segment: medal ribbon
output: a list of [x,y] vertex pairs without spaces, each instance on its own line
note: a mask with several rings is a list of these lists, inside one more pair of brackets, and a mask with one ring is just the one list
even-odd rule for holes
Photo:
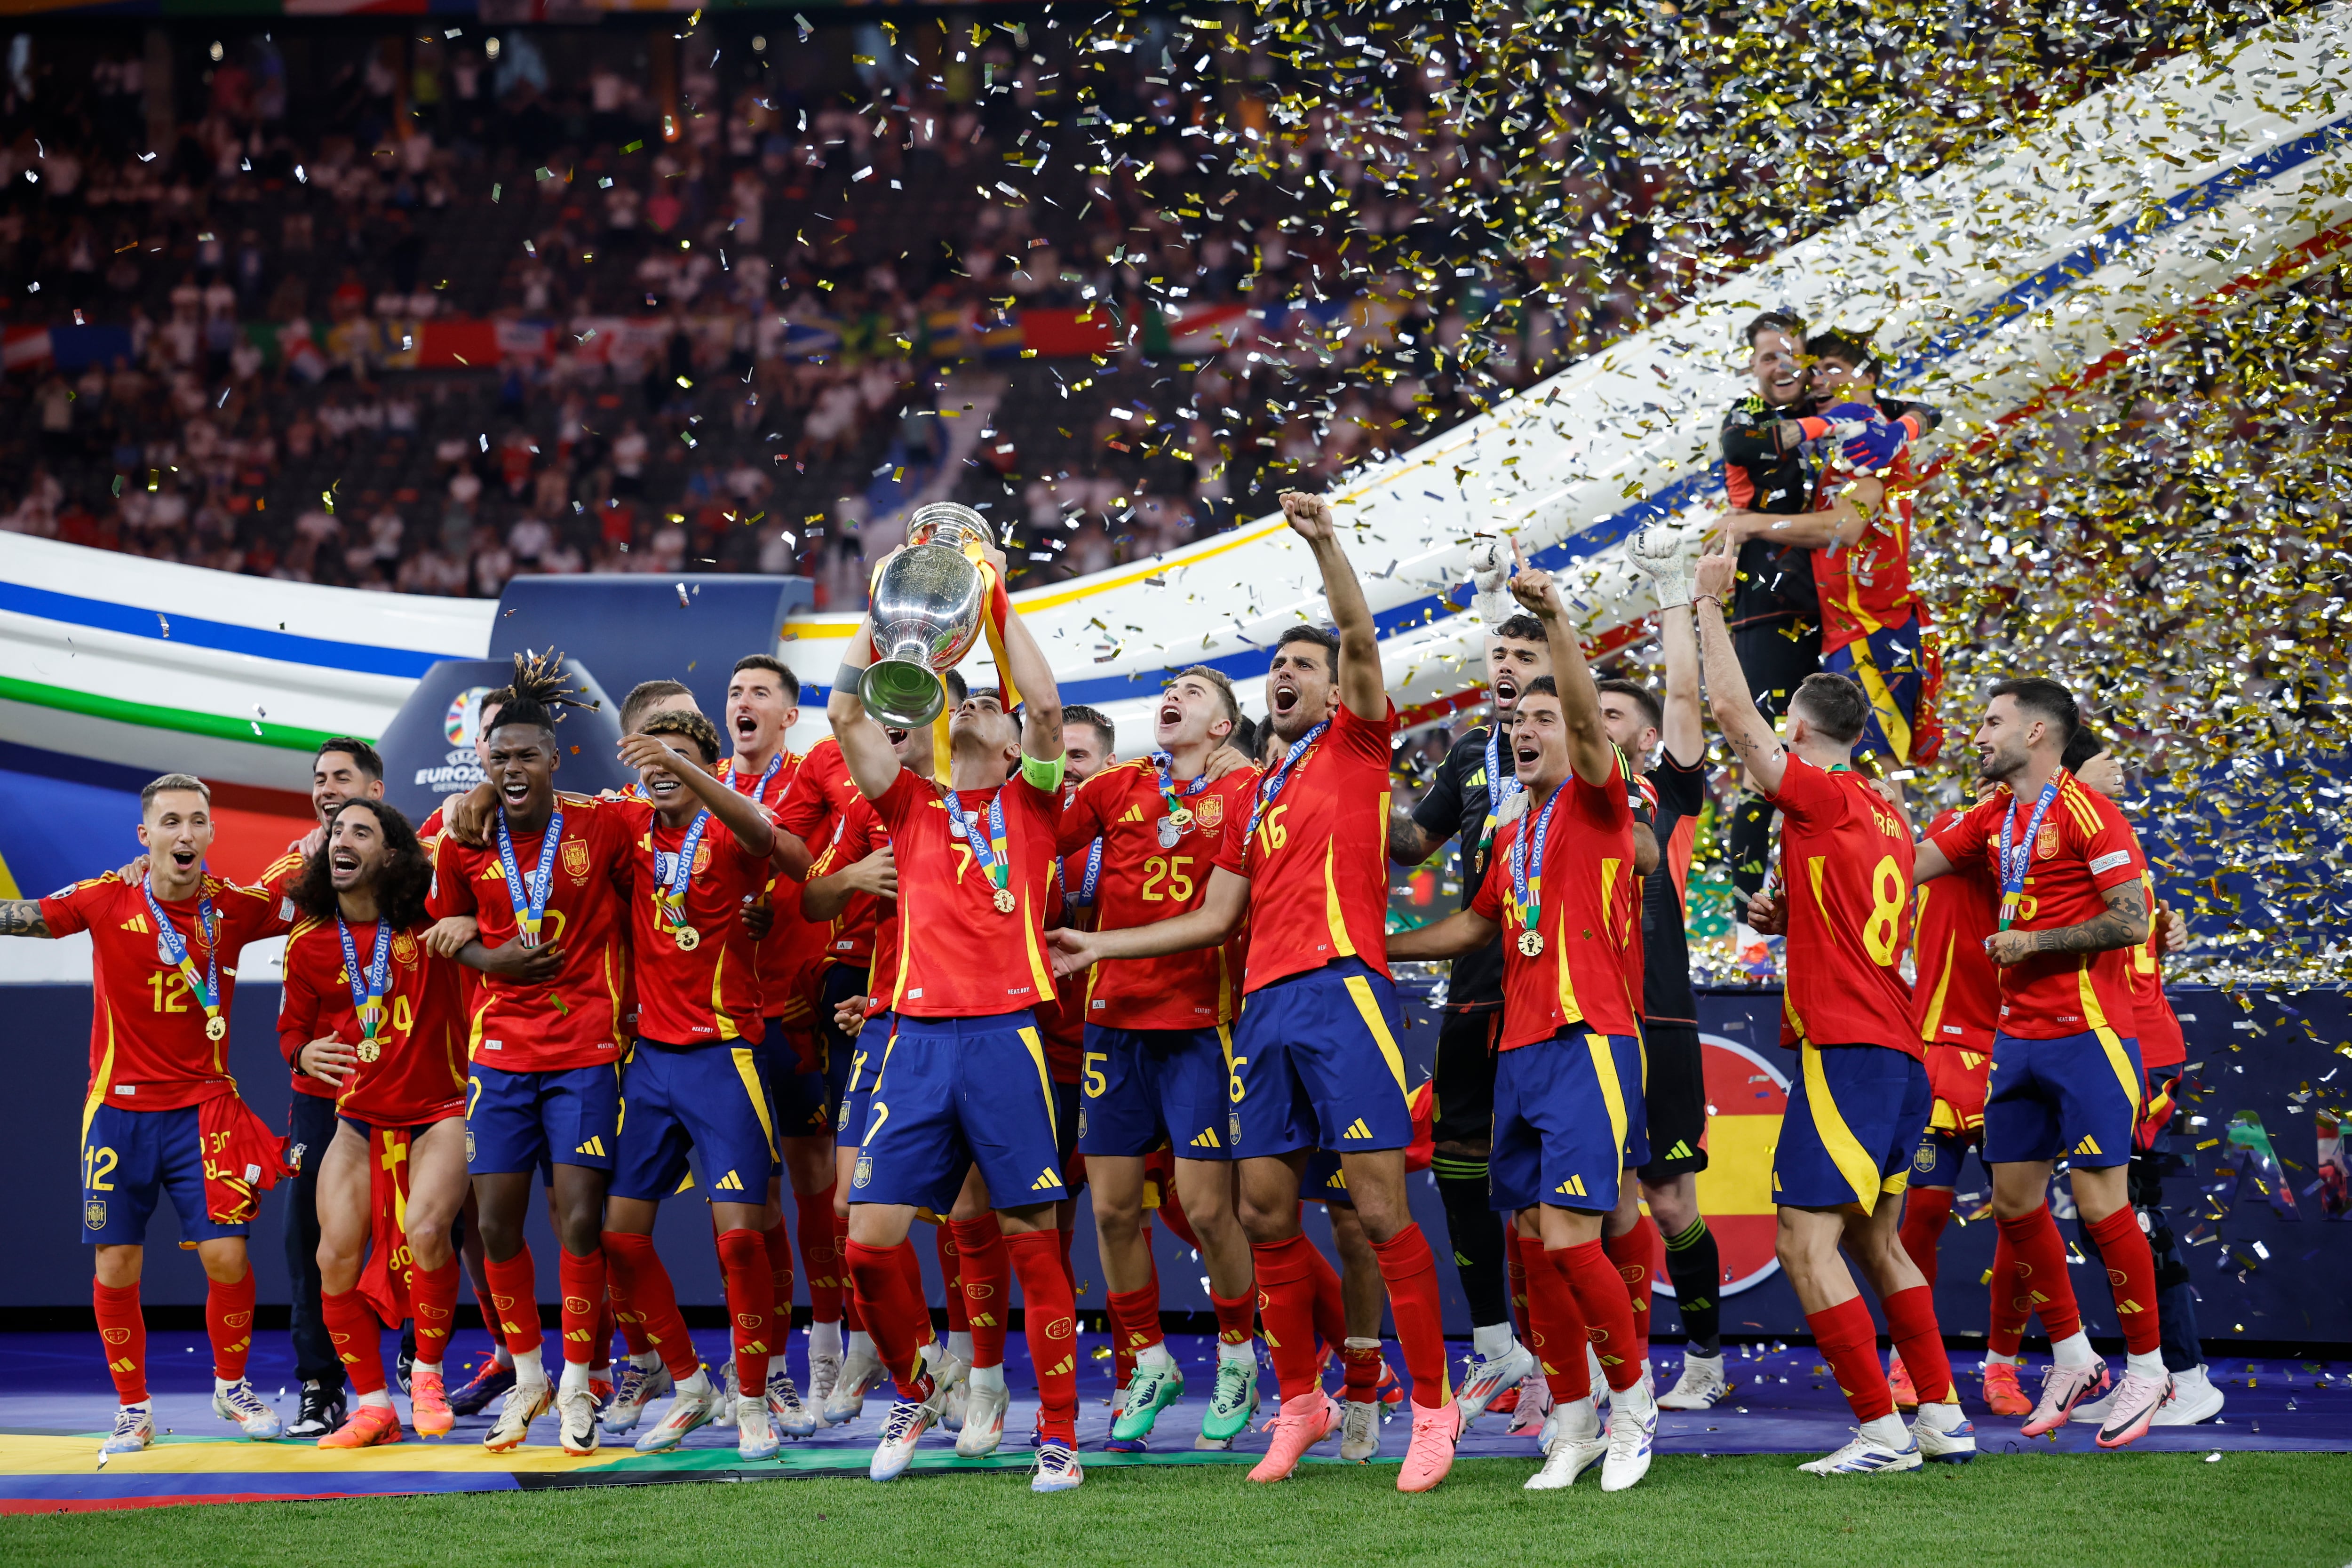
[[1248,826],[1248,837],[1255,837],[1265,807],[1273,803],[1283,790],[1296,765],[1330,727],[1330,720],[1326,720],[1318,723],[1289,747],[1280,763],[1261,784],[1256,793]]
[[[541,944],[540,931],[549,897],[563,819],[560,802],[553,809],[545,831],[538,864],[527,885],[520,876],[509,825],[503,809],[498,816],[498,837],[501,865],[509,900],[525,948],[535,948]],[[516,889],[524,889],[524,897],[516,898]]]
[[152,892],[152,876],[142,883],[142,893],[157,925],[159,959],[176,967],[207,1015],[208,1024],[221,1016],[215,918],[211,900],[199,891],[197,917],[206,949],[206,967],[200,975],[184,941]]
[[1482,859],[1489,850],[1497,828],[1502,808],[1525,787],[1514,773],[1501,769],[1502,753],[1499,742],[1503,728],[1498,724],[1491,727],[1485,755],[1485,771],[1490,806],[1483,826],[1480,851]]
[[656,886],[655,897],[658,915],[676,929],[683,929],[688,923],[685,907],[697,853],[712,815],[705,808],[699,811],[686,831],[666,886],[660,884],[659,850],[655,850]]
[[946,793],[945,804],[954,830],[970,844],[975,859],[998,890],[1005,889],[1009,879],[1009,861],[1001,788],[991,795],[988,810],[988,835],[984,840],[974,819],[965,815],[957,791],[950,787]]
[[364,1040],[377,1039],[383,1013],[382,1000],[388,987],[392,926],[388,921],[379,919],[371,960],[363,973],[359,963],[356,948],[347,923],[339,911],[337,923],[355,1012],[362,1028]]
[[[1508,856],[1513,886],[1514,903],[1523,930],[1539,930],[1541,917],[1540,898],[1542,846],[1548,841],[1548,829],[1555,810],[1570,780],[1565,780],[1553,791],[1538,816],[1531,819],[1522,816],[1520,833],[1516,837]],[[1533,871],[1529,868],[1529,839],[1535,842]]]
[[1067,868],[1067,858],[1064,862],[1064,920],[1068,922],[1075,909],[1092,907],[1095,903],[1104,853],[1104,839],[1098,836],[1088,847],[1083,879],[1073,892]]
[[1158,785],[1167,814],[1171,817],[1178,817],[1180,812],[1186,809],[1180,806],[1179,800],[1190,798],[1204,791],[1210,782],[1206,773],[1178,788],[1172,777],[1172,754],[1163,751],[1155,751],[1150,757],[1157,774]]
[[2012,852],[2012,837],[2019,802],[2013,792],[1999,837],[1998,849],[2002,879],[2002,895],[2000,911],[2000,930],[2009,930],[2023,892],[2035,841],[2043,818],[2069,774],[2061,767],[2044,785],[2031,814],[2022,843],[2017,844]]
[[744,771],[735,767],[730,758],[727,764],[727,777],[730,787],[746,794],[756,803],[763,803],[766,790],[782,765],[786,753],[781,744],[751,790],[746,792],[741,790],[740,779],[747,775]]

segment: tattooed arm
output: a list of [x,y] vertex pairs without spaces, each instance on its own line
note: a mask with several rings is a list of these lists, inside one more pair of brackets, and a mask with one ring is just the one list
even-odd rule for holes
[[2143,886],[2136,880],[2104,890],[2106,908],[2101,915],[2072,926],[2029,931],[2012,930],[1998,932],[1988,941],[1987,951],[1995,965],[2011,965],[2034,953],[2061,952],[2091,953],[2134,946],[2148,939],[2148,917]]
[[1445,841],[1420,826],[1407,809],[1400,806],[1392,811],[1390,825],[1388,846],[1390,859],[1401,866],[1416,867],[1429,859]]
[[31,900],[0,900],[0,936],[50,938],[54,933],[49,930],[39,901]]

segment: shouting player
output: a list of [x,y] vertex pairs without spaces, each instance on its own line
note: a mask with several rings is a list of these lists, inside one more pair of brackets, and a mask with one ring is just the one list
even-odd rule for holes
[[[1158,1282],[1144,1216],[1145,1157],[1164,1139],[1172,1151],[1174,1192],[1196,1236],[1219,1330],[1218,1365],[1200,1446],[1227,1447],[1257,1408],[1254,1285],[1248,1240],[1235,1213],[1228,1096],[1241,957],[1231,943],[1139,963],[1109,964],[1068,983],[1084,999],[1084,1106],[1077,1143],[1086,1159],[1114,1333],[1136,1361],[1127,1399],[1112,1427],[1114,1441],[1141,1443],[1161,1409],[1181,1395],[1185,1382],[1160,1331]],[[1060,837],[1067,895],[1105,931],[1139,927],[1200,908],[1223,840],[1246,822],[1256,774],[1244,767],[1211,780],[1209,757],[1230,740],[1241,715],[1228,679],[1198,666],[1180,673],[1162,692],[1150,757],[1116,765],[1081,784],[1063,816]]]
[[2116,1306],[2127,1347],[2126,1373],[2096,1435],[2100,1447],[2121,1447],[2144,1435],[2168,1394],[2153,1254],[2128,1197],[2128,1164],[2145,1094],[2129,969],[2132,952],[2150,938],[2146,866],[2134,833],[2112,801],[2081,784],[2063,765],[2063,750],[2081,722],[2076,702],[2063,685],[2040,677],[1996,683],[1977,736],[1980,776],[2000,787],[1920,847],[1917,875],[1923,882],[1963,866],[1987,867],[2000,879],[1998,925],[1986,948],[2000,976],[2000,1000],[1985,1106],[1984,1156],[1992,1169],[1994,1215],[2053,1344],[2053,1362],[2024,1434],[2036,1436],[2065,1424],[2078,1405],[2106,1393],[2111,1374],[2082,1331],[2063,1243],[2046,1203],[2055,1159],[2065,1157],[2077,1211],[2116,1284]]
[[1339,1430],[1341,1413],[1318,1383],[1312,1246],[1299,1231],[1300,1174],[1317,1147],[1339,1153],[1347,1188],[1377,1254],[1412,1385],[1412,1435],[1397,1485],[1404,1491],[1430,1490],[1449,1473],[1463,1419],[1449,1388],[1434,1259],[1405,1202],[1405,1150],[1413,1135],[1385,941],[1389,769],[1395,713],[1385,694],[1375,623],[1324,498],[1285,491],[1284,515],[1315,556],[1339,633],[1295,626],[1279,638],[1265,681],[1270,721],[1284,747],[1280,762],[1262,779],[1243,838],[1228,838],[1199,909],[1142,927],[1110,932],[1056,932],[1057,965],[1068,973],[1107,960],[1146,958],[1221,944],[1249,919],[1244,1006],[1236,1031],[1227,1138],[1241,1159],[1241,1213],[1252,1247],[1265,1333],[1284,1399],[1268,1452],[1250,1476],[1265,1483],[1290,1476],[1307,1449]]
[[453,1426],[442,1366],[460,1283],[451,1231],[467,1186],[463,1120],[467,1089],[465,992],[457,965],[425,945],[432,864],[402,814],[377,799],[360,795],[333,809],[324,845],[309,857],[292,895],[300,916],[287,941],[279,1029],[282,1048],[299,1070],[330,1091],[337,1126],[318,1159],[319,1256],[325,1325],[358,1403],[345,1422],[318,1440],[322,1448],[358,1447],[401,1441],[402,1431],[386,1386],[376,1310],[361,1288],[362,1268],[373,1240],[378,1271],[397,1273],[397,1262],[383,1254],[394,1233],[380,1229],[375,1172],[404,1164],[399,1220],[412,1265],[405,1292],[416,1324],[418,1354],[411,1373],[412,1421],[420,1436],[445,1436]]
[[[995,691],[969,696],[950,721],[950,782],[944,789],[905,770],[886,731],[865,710],[856,690],[871,654],[871,621],[860,621],[834,688],[827,713],[853,781],[888,832],[903,906],[922,915],[901,922],[895,973],[878,977],[898,1022],[880,1065],[852,1184],[848,1259],[867,1328],[899,1391],[869,1471],[879,1481],[903,1473],[920,1437],[940,1418],[943,1395],[917,1356],[929,1328],[927,1306],[896,1258],[918,1208],[948,1213],[974,1166],[987,1184],[1025,1300],[1027,1336],[1043,1402],[1034,1490],[1069,1490],[1084,1479],[1076,1451],[1076,1324],[1072,1286],[1060,1259],[1055,1205],[1066,1195],[1058,1157],[1054,1089],[1034,1009],[1055,993],[1045,935],[1062,802],[1062,712],[1051,668],[1017,614],[1005,621],[1003,679],[1026,700],[1025,719],[1015,719]],[[1002,1399],[1002,1367],[972,1372],[970,1400]],[[1003,559],[992,550],[988,563],[1002,577]]]
[[[1499,941],[1458,957],[1451,966],[1434,1061],[1434,1145],[1431,1167],[1445,1213],[1448,1237],[1472,1324],[1474,1359],[1455,1396],[1466,1421],[1475,1419],[1500,1394],[1537,1373],[1536,1361],[1514,1336],[1506,1257],[1509,1237],[1489,1202],[1488,1156],[1497,1040],[1503,1026],[1505,955]],[[1391,818],[1388,854],[1399,865],[1420,866],[1451,838],[1457,840],[1461,907],[1467,908],[1483,886],[1499,827],[1519,790],[1508,741],[1520,697],[1533,681],[1552,672],[1542,624],[1519,612],[1503,620],[1486,636],[1486,665],[1492,706],[1491,721],[1473,728],[1453,745],[1419,805]]]
[[226,1066],[228,1026],[238,958],[247,942],[286,932],[290,913],[276,896],[208,874],[204,860],[215,834],[208,786],[191,774],[167,773],[142,789],[139,835],[151,869],[135,883],[110,872],[37,900],[0,900],[0,934],[56,939],[86,930],[92,933],[95,999],[89,1088],[82,1116],[82,1239],[95,1248],[94,1311],[121,1405],[100,1455],[141,1451],[153,1440],[140,1288],[146,1224],[166,1194],[206,1276],[205,1324],[214,1356],[214,1410],[257,1441],[279,1436],[281,1419],[247,1382],[256,1290],[245,1240],[261,1192],[285,1174],[278,1140],[241,1101]]
[[[716,729],[698,711],[658,712],[621,742],[620,760],[637,770],[642,798],[614,807],[631,831],[629,930],[636,962],[637,1037],[623,1076],[623,1113],[602,1238],[615,1311],[640,1324],[677,1390],[667,1413],[635,1446],[639,1452],[667,1451],[717,1414],[721,1394],[702,1371],[651,1235],[661,1199],[678,1190],[688,1173],[709,1199],[725,1286],[739,1392],[732,1412],[742,1459],[772,1458],[781,1445],[767,1401],[767,1365],[780,1337],[767,1243],[767,1182],[777,1154],[772,1110],[757,1049],[765,1029],[755,942],[742,921],[743,907],[768,885],[774,837],[768,813],[714,774],[721,747]],[[814,1430],[795,1395],[788,1406],[793,1436]]]
[[[1523,692],[1511,740],[1514,766],[1528,802],[1499,835],[1486,876],[1467,909],[1390,942],[1392,957],[1447,957],[1500,939],[1505,942],[1505,1008],[1494,1089],[1492,1202],[1498,1211],[1534,1217],[1542,1259],[1529,1259],[1529,1331],[1540,1349],[1555,1411],[1542,1436],[1546,1460],[1529,1489],[1564,1488],[1599,1459],[1604,1492],[1628,1489],[1647,1473],[1658,1413],[1635,1340],[1633,1299],[1601,1237],[1625,1177],[1648,1159],[1635,977],[1638,950],[1634,828],[1625,757],[1610,741],[1593,679],[1551,577],[1522,563],[1509,586],[1542,626],[1556,677],[1537,678]],[[1612,1395],[1608,1437],[1601,1439],[1584,1350],[1597,1352]]]
[[[592,1453],[597,1445],[596,1408],[588,1376],[607,1279],[601,1238],[604,1203],[619,1129],[619,1082],[628,956],[625,909],[634,844],[629,818],[614,803],[557,794],[556,706],[567,703],[559,659],[518,657],[514,700],[500,709],[489,738],[488,783],[497,801],[483,847],[446,833],[436,846],[435,916],[472,915],[484,979],[470,1016],[469,1160],[495,1310],[515,1365],[515,1381],[484,1444],[495,1452],[520,1446],[533,1419],[555,1405],[567,1452]],[[543,1159],[552,1163],[559,1247],[562,1383],[552,1388],[541,1362],[533,1259],[522,1235],[534,1174]]]
[[[1772,1162],[1778,1253],[1823,1354],[1860,1424],[1853,1442],[1800,1468],[1818,1476],[1918,1468],[1924,1457],[1961,1462],[1975,1454],[1974,1434],[1958,1404],[1933,1309],[1932,1291],[1899,1242],[1900,1197],[1930,1103],[1927,1078],[1899,967],[1912,894],[1913,846],[1906,820],[1852,764],[1869,717],[1868,698],[1851,679],[1823,672],[1805,679],[1790,700],[1785,749],[1749,697],[1724,616],[1736,565],[1728,552],[1699,562],[1695,601],[1712,710],[1753,787],[1780,811],[1788,970],[1781,1037],[1801,1059]],[[1876,1328],[1840,1249],[1872,1283],[1922,1403],[1911,1428],[1899,1417],[1876,1347]]]

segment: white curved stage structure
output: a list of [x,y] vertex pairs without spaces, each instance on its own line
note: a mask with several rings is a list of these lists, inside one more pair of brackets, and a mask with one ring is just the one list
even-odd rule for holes
[[[1873,324],[1894,365],[1885,384],[1945,409],[1938,442],[1964,444],[2035,401],[2062,397],[2114,365],[2166,322],[2282,280],[2352,239],[2352,117],[2330,91],[2352,77],[2352,0],[2342,0],[2246,38],[2211,62],[2185,56],[2075,105],[2046,127],[1900,187],[1862,216],[1790,248],[1649,330],[1400,457],[1350,476],[1334,498],[1381,627],[1388,682],[1402,709],[1437,713],[1476,681],[1479,630],[1466,608],[1465,552],[1476,532],[1516,531],[1539,563],[1570,570],[1596,634],[1637,622],[1652,610],[1615,547],[1643,523],[1707,511],[1721,489],[1714,443],[1722,411],[1743,389],[1738,327],[1760,309],[1791,309],[1815,323]],[[0,534],[0,738],[45,749],[278,787],[306,786],[310,742],[326,732],[380,733],[416,676],[436,658],[483,656],[496,609],[487,603],[369,594],[268,582]],[[1310,560],[1276,517],[1117,571],[1015,595],[1056,666],[1066,700],[1094,703],[1138,734],[1163,670],[1204,662],[1233,675],[1255,711],[1267,649],[1286,626],[1328,616]],[[855,616],[794,621],[782,653],[813,689],[797,745],[822,733],[821,702]]]

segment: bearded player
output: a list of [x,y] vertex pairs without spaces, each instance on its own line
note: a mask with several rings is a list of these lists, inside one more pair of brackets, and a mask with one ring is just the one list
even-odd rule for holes
[[1434,1259],[1406,1204],[1403,1161],[1412,1132],[1385,940],[1389,769],[1395,713],[1386,698],[1374,620],[1323,498],[1286,491],[1284,515],[1315,556],[1339,633],[1295,626],[1280,637],[1265,680],[1269,717],[1285,751],[1260,785],[1244,837],[1221,853],[1200,909],[1127,931],[1056,934],[1065,970],[1220,945],[1249,919],[1244,1006],[1236,1033],[1228,1136],[1241,1158],[1241,1214],[1251,1240],[1264,1328],[1284,1399],[1267,1455],[1250,1473],[1258,1482],[1286,1479],[1307,1449],[1338,1430],[1342,1414],[1318,1384],[1311,1246],[1298,1229],[1300,1175],[1315,1148],[1339,1152],[1347,1187],[1377,1253],[1412,1386],[1412,1434],[1397,1485],[1403,1491],[1429,1490],[1449,1473],[1463,1419],[1449,1389]]
[[[418,1337],[410,1385],[412,1423],[422,1436],[446,1436],[453,1424],[442,1364],[457,1304],[460,1271],[451,1234],[467,1186],[464,1123],[467,1086],[465,990],[457,963],[434,954],[424,942],[433,866],[401,813],[378,800],[359,796],[333,809],[324,844],[309,857],[291,894],[300,917],[288,938],[278,1027],[282,1049],[299,1069],[329,1092],[337,1127],[318,1159],[319,1257],[324,1324],[357,1401],[345,1422],[318,1440],[325,1449],[401,1442],[403,1433],[386,1385],[376,1309],[359,1287],[372,1240],[382,1241],[374,1173],[386,1161],[405,1164],[399,1218],[410,1261],[406,1290]],[[376,1268],[390,1274],[399,1264],[380,1256]]]
[[142,792],[139,833],[151,869],[135,883],[110,872],[37,900],[0,900],[0,935],[59,938],[87,930],[92,934],[95,996],[89,1090],[82,1111],[82,1239],[95,1249],[94,1312],[120,1402],[112,1430],[100,1445],[100,1456],[142,1451],[154,1437],[140,1290],[146,1223],[167,1194],[207,1279],[205,1321],[214,1356],[214,1410],[256,1441],[279,1436],[281,1419],[246,1381],[256,1289],[245,1240],[261,1193],[286,1173],[276,1137],[243,1103],[226,1067],[228,1028],[238,957],[246,943],[287,931],[291,912],[278,897],[208,874],[204,862],[215,833],[208,785],[188,773],[152,779]]
[[[568,702],[557,656],[535,661],[518,655],[514,699],[500,709],[489,737],[488,782],[497,802],[483,847],[446,833],[436,845],[435,917],[473,916],[480,934],[468,945],[485,974],[469,1024],[469,1163],[498,1323],[514,1362],[515,1382],[484,1445],[495,1452],[520,1446],[531,1421],[554,1405],[567,1452],[592,1453],[597,1446],[596,1407],[588,1375],[607,1278],[601,1239],[604,1197],[617,1143],[628,953],[625,922],[632,824],[615,802],[558,795],[553,784],[560,759],[555,707]],[[558,1236],[563,1366],[561,1387],[551,1386],[542,1363],[534,1263],[522,1232],[534,1175],[543,1160],[551,1163]],[[542,949],[559,960],[552,980],[537,979]]]
[[[950,780],[945,790],[904,770],[885,730],[866,714],[856,692],[871,655],[871,618],[858,624],[829,700],[828,716],[853,780],[889,833],[902,906],[921,915],[902,921],[896,973],[880,978],[898,1026],[880,1065],[852,1184],[848,1260],[868,1331],[899,1392],[869,1470],[877,1481],[903,1473],[921,1436],[939,1419],[944,1396],[917,1358],[929,1330],[928,1308],[896,1260],[918,1208],[948,1213],[973,1167],[987,1184],[1025,1300],[1028,1340],[1043,1403],[1033,1491],[1070,1490],[1084,1479],[1076,1451],[1075,1313],[1071,1285],[1061,1262],[1054,1206],[1066,1195],[1058,1156],[1054,1089],[1034,1009],[1055,994],[1045,936],[1062,800],[1062,710],[1050,667],[1017,614],[1005,622],[1003,677],[1026,701],[1025,720],[1016,720],[996,692],[972,694],[950,722]],[[973,1371],[971,1396],[975,1407],[989,1388]],[[991,550],[987,561],[1002,578],[1003,557]]]
[[[1549,574],[1522,563],[1509,586],[1541,623],[1557,678],[1538,678],[1524,692],[1511,740],[1514,766],[1528,803],[1500,833],[1486,879],[1467,910],[1391,941],[1392,957],[1443,957],[1503,940],[1506,1007],[1494,1089],[1492,1201],[1498,1211],[1536,1219],[1542,1258],[1528,1268],[1530,1331],[1539,1347],[1555,1410],[1542,1435],[1546,1461],[1528,1489],[1564,1488],[1598,1459],[1604,1492],[1628,1489],[1647,1473],[1658,1414],[1635,1338],[1633,1300],[1601,1238],[1625,1176],[1648,1159],[1639,1003],[1635,848],[1626,758],[1610,740],[1577,635]],[[1612,1392],[1608,1436],[1601,1439],[1584,1351],[1588,1342],[1597,1353]]]
[[[1084,1000],[1084,1106],[1077,1143],[1086,1159],[1114,1335],[1135,1358],[1127,1400],[1113,1423],[1114,1442],[1140,1444],[1185,1384],[1160,1331],[1159,1287],[1144,1212],[1145,1158],[1164,1140],[1173,1152],[1174,1193],[1196,1236],[1218,1326],[1217,1370],[1198,1446],[1223,1449],[1245,1428],[1257,1405],[1254,1284],[1249,1246],[1235,1213],[1229,1086],[1243,957],[1231,942],[1144,962],[1107,964],[1068,984]],[[1116,765],[1080,784],[1062,818],[1065,884],[1101,931],[1140,927],[1200,908],[1224,838],[1245,826],[1257,775],[1245,767],[1212,781],[1209,757],[1230,739],[1241,717],[1230,681],[1220,672],[1196,666],[1171,680],[1155,711],[1155,750],[1149,757]]]
[[2063,684],[2037,677],[1995,684],[1977,736],[1980,776],[2000,787],[1965,816],[1921,845],[1917,874],[1923,882],[1967,865],[1987,868],[2000,879],[1997,927],[1986,948],[2000,976],[2000,1000],[1985,1106],[1984,1154],[1992,1170],[1994,1215],[2053,1344],[2053,1363],[2023,1434],[2035,1436],[2066,1424],[2076,1406],[2106,1393],[2111,1374],[2082,1331],[2063,1244],[2045,1199],[2056,1158],[2065,1156],[2077,1211],[2116,1284],[2116,1310],[2127,1345],[2126,1372],[2096,1436],[2100,1447],[2121,1447],[2143,1436],[2168,1395],[2153,1253],[2129,1201],[2128,1164],[2145,1097],[2129,955],[2150,936],[2145,863],[2136,836],[2111,800],[2081,785],[2063,765],[2063,750],[2081,722],[2078,706]]
[[[1847,677],[1823,673],[1806,678],[1790,700],[1786,748],[1750,700],[1724,616],[1736,566],[1729,552],[1700,561],[1694,602],[1714,716],[1755,789],[1780,811],[1788,968],[1781,1038],[1801,1059],[1772,1162],[1779,1262],[1788,1272],[1821,1351],[1860,1423],[1853,1442],[1800,1468],[1817,1476],[1918,1468],[1924,1458],[1959,1461],[1974,1457],[1974,1433],[1958,1405],[1927,1284],[1899,1242],[1900,1197],[1931,1100],[1922,1047],[1908,1023],[1910,996],[1898,971],[1911,900],[1913,848],[1907,823],[1852,764],[1871,711],[1864,691]],[[1902,1422],[1876,1351],[1876,1327],[1840,1251],[1872,1284],[1922,1402],[1915,1424]]]

